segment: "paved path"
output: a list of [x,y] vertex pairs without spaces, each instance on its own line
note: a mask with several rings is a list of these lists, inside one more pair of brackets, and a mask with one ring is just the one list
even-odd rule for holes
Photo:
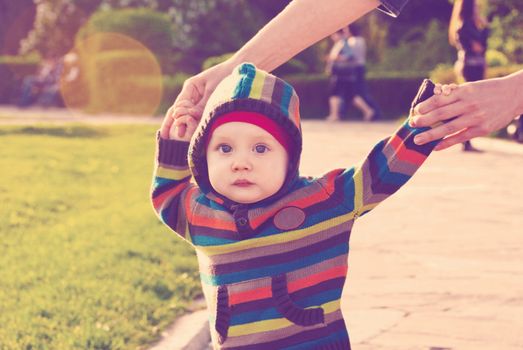
[[[523,350],[523,146],[512,142],[482,138],[473,143],[487,152],[480,154],[462,153],[459,148],[434,153],[409,183],[396,194],[356,223],[352,234],[349,273],[342,304],[354,350]],[[374,143],[394,130],[394,123],[327,123],[320,121],[305,121],[303,126],[305,138],[302,173],[316,175],[328,169],[355,164],[366,155]],[[189,328],[198,331],[205,323],[205,315],[175,326],[167,340],[159,344],[154,350],[180,349],[182,339]]]
[[98,115],[87,114],[80,111],[69,110],[64,108],[45,108],[33,107],[21,109],[13,106],[5,105],[0,105],[0,125],[32,125],[36,123],[48,123],[52,124],[72,122],[78,122],[92,124],[114,124],[118,123],[147,124],[155,124],[160,123],[162,117],[123,115],[100,114]]
[[[510,350],[523,349],[523,145],[492,139],[479,139],[473,143],[487,152],[480,154],[462,153],[459,148],[434,153],[423,167],[404,188],[355,224],[351,240],[351,254],[349,260],[349,277],[345,287],[343,309],[355,350],[475,349]],[[318,174],[320,170],[354,163],[364,155],[375,141],[394,129],[393,125],[345,124],[337,128],[321,123],[306,123],[303,129],[307,138],[303,164],[304,171]],[[321,143],[324,155],[317,154]]]

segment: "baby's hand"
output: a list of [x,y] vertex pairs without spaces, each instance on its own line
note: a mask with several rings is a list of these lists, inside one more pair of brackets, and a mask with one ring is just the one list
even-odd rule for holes
[[192,116],[188,115],[184,115],[175,119],[173,123],[170,127],[169,134],[169,139],[172,139],[180,141],[185,141],[189,142],[196,129],[198,123]]
[[452,91],[458,88],[458,85],[453,83],[451,84],[435,84],[434,90],[434,94],[437,95],[444,94],[442,95],[449,96],[452,92]]

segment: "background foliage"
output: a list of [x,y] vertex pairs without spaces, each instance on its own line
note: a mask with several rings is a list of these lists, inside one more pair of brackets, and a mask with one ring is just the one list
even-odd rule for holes
[[[97,12],[99,26],[105,26],[101,22],[116,22],[109,16],[103,17],[98,13],[112,9],[146,8],[163,14],[172,24],[171,43],[163,48],[175,58],[170,66],[174,70],[192,73],[198,72],[207,58],[235,51],[265,24],[288,4],[290,0],[280,1],[214,0],[196,1],[174,0],[34,0],[33,4],[28,0],[16,2],[0,0],[0,23],[0,31],[7,27],[1,13],[28,12],[31,7],[36,8],[36,16],[33,27],[21,44],[20,49],[22,53],[37,52],[42,55],[63,54],[72,48],[76,34],[93,13]],[[409,2],[399,18],[393,19],[377,11],[373,12],[360,21],[369,49],[368,57],[371,68],[379,70],[406,70],[411,69],[428,72],[440,63],[453,63],[456,51],[447,44],[447,29],[453,1],[426,0]],[[479,0],[483,5],[484,13],[491,21],[492,34],[489,43],[491,49],[502,53],[512,63],[523,63],[523,2],[516,0]],[[326,39],[297,56],[297,60],[303,63],[307,72],[322,72],[324,64],[324,57],[331,43]],[[140,33],[135,31],[138,38]]]

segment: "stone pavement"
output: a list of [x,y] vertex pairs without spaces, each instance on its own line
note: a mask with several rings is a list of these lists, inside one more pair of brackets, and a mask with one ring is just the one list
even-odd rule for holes
[[[509,350],[523,348],[523,146],[505,141],[489,139],[478,139],[473,144],[487,152],[480,154],[462,153],[459,147],[434,153],[405,187],[356,223],[352,233],[349,263],[349,277],[344,290],[343,306],[354,350],[476,349]],[[347,124],[334,128],[324,123],[311,123],[304,126],[306,145],[303,164],[303,171],[318,174],[320,170],[354,163],[363,157],[375,141],[393,130],[395,126],[388,124],[355,125]],[[319,155],[320,143],[323,155]]]
[[[482,138],[474,140],[474,145],[484,150],[481,154],[462,153],[459,147],[433,153],[417,174],[401,190],[356,223],[352,233],[349,272],[342,303],[354,350],[523,350],[523,146],[509,141]],[[329,169],[350,166],[360,161],[377,141],[395,130],[394,123],[376,123],[368,124],[357,122],[328,123],[321,121],[304,121],[303,126],[305,142],[301,174],[318,175]],[[165,340],[156,346],[154,350],[182,349],[192,334],[198,334],[197,339],[206,340],[206,333],[199,333],[206,324],[206,316],[202,312],[174,326]],[[193,343],[193,350],[202,350],[202,345]]]

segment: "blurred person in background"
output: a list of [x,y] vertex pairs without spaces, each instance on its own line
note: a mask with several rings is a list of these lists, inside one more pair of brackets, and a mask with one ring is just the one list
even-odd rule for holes
[[[478,6],[475,0],[456,0],[454,4],[452,15],[449,27],[449,41],[458,51],[458,58],[455,65],[456,71],[466,82],[471,82],[485,79],[486,61],[485,55],[487,48],[487,41],[489,32],[486,19],[481,16]],[[478,152],[479,150],[472,146],[470,141],[463,142],[463,151]]]
[[327,58],[326,72],[329,76],[329,88],[330,92],[329,101],[329,114],[325,119],[329,121],[340,121],[342,106],[351,103],[362,112],[364,121],[369,121],[373,115],[373,110],[361,97],[356,95],[356,61],[355,54],[349,45],[347,28],[343,28],[332,34],[331,37],[333,45]]
[[51,56],[44,59],[42,63],[37,70],[36,74],[25,77],[22,83],[21,88],[20,97],[18,103],[18,107],[27,107],[34,103],[41,102],[45,103],[49,102],[49,95],[48,91],[57,85],[62,73],[63,63],[59,56]]
[[340,120],[342,106],[351,103],[361,111],[364,121],[369,121],[373,119],[376,113],[374,109],[367,103],[362,95],[361,76],[360,66],[362,59],[365,60],[365,42],[360,40],[352,40],[349,44],[349,40],[356,38],[350,36],[348,28],[343,28],[332,34],[331,37],[333,45],[327,58],[326,73],[330,75],[329,82],[330,89],[329,106],[329,114],[325,119],[329,121],[336,121]]
[[369,121],[381,118],[381,113],[380,108],[368,92],[366,81],[366,42],[363,36],[361,36],[361,31],[359,26],[355,24],[348,25],[348,44],[354,56],[354,61],[355,79],[353,83],[354,95],[361,98],[365,104],[369,106],[372,111],[372,115],[364,115],[364,120]]

